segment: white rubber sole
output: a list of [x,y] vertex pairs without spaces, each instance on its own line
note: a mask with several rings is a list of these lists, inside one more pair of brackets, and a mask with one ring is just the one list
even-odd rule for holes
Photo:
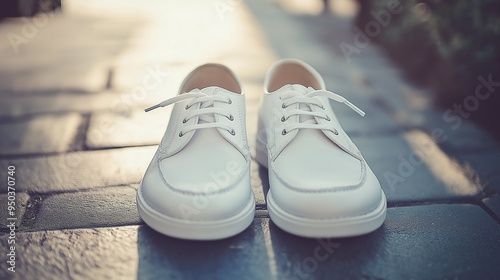
[[227,219],[212,221],[189,221],[176,218],[165,215],[155,210],[145,202],[140,190],[142,185],[140,185],[137,194],[137,205],[140,216],[146,224],[155,230],[165,235],[177,238],[193,240],[214,240],[227,238],[238,234],[246,229],[253,221],[255,213],[255,200],[252,194],[244,209],[239,213]]
[[[379,228],[385,220],[386,215],[387,205],[385,194],[382,191],[382,196],[379,204],[374,210],[366,214],[359,216],[331,219],[309,219],[296,216],[282,209],[274,200],[270,191],[267,193],[267,206],[271,220],[281,229],[288,232],[302,237],[321,238],[330,238],[351,237],[369,233]],[[264,141],[258,137],[257,138],[255,158],[258,163],[268,168],[268,152]]]
[[273,199],[271,192],[268,192],[267,199],[267,206],[271,220],[281,229],[288,232],[302,237],[321,238],[330,238],[351,237],[369,233],[379,228],[384,222],[386,215],[386,199],[383,193],[382,198],[376,209],[371,212],[361,216],[350,217],[334,219],[307,219],[302,217],[298,217],[287,212],[280,208]]

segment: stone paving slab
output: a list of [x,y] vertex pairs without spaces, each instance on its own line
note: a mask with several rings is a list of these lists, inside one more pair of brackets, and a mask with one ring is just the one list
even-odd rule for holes
[[198,66],[194,61],[178,61],[164,60],[160,57],[149,54],[139,53],[132,52],[120,59],[113,67],[112,88],[123,90],[123,93],[129,95],[138,101],[145,101],[145,93],[152,98],[156,98],[162,100],[176,95],[183,80],[191,70]]
[[479,180],[480,176],[476,173],[480,171],[480,166],[469,167],[445,155],[428,135],[420,131],[410,131],[403,134],[366,137],[352,137],[353,141],[358,147],[379,180],[387,196],[389,202],[397,203],[401,202],[416,201],[441,200],[471,198],[480,193],[484,187]]
[[[28,92],[34,94],[41,90],[74,89],[82,89],[88,91],[103,90],[107,82],[107,73],[110,67],[116,59],[131,47],[131,41],[144,24],[140,18],[140,14],[130,14],[126,16],[119,16],[108,9],[98,8],[91,5],[76,7],[73,2],[68,1],[63,13],[58,13],[32,20],[17,18],[9,19],[6,24],[2,24],[0,46],[2,50],[2,69],[0,69],[0,90],[10,90]],[[7,34],[16,34],[21,42],[13,45]],[[74,36],[76,30],[82,30],[86,28],[92,32],[80,32],[78,37]],[[53,46],[57,41],[57,47]]]
[[440,133],[442,140],[439,144],[446,152],[457,154],[471,153],[495,150],[500,149],[500,144],[491,136],[485,131],[469,119],[475,112],[466,112],[464,116],[454,112],[454,108],[437,109],[433,106],[432,97],[428,92],[422,89],[413,87],[399,79],[389,79],[382,81],[380,79],[370,81],[369,88],[378,96],[383,104],[391,113],[391,117],[395,119],[399,125],[408,128],[418,128],[423,130],[430,134]]
[[352,59],[350,64],[356,69],[363,72],[363,78],[369,81],[373,81],[380,80],[390,81],[392,86],[396,87],[401,84],[397,82],[404,80],[404,73],[391,61],[387,59],[385,55],[384,50],[379,49],[376,45],[371,45],[371,46],[362,51],[365,57],[358,57],[355,55],[351,56]]
[[445,112],[433,111],[428,111],[423,114],[423,119],[420,124],[424,129],[430,133],[435,130],[442,130],[442,133],[445,140],[441,145],[447,152],[458,154],[488,151],[499,150],[500,148],[500,144],[491,136],[485,131],[471,121],[465,118],[461,118],[458,114],[448,112],[444,111]]
[[[8,164],[16,166],[16,175],[18,191],[26,191],[36,193],[46,193],[89,189],[99,187],[137,183],[141,180],[144,173],[157,148],[156,146],[148,146],[144,147],[128,148],[108,150],[77,152],[60,155],[22,159],[0,160],[0,170],[7,170]],[[0,173],[0,179],[5,181],[5,174]],[[0,192],[5,192],[5,189],[1,189]]]
[[[114,112],[125,112],[136,109],[143,109],[175,95],[183,78],[182,74],[186,74],[197,65],[188,65],[176,63],[172,64],[156,62],[138,66],[136,62],[131,62],[126,68],[136,69],[136,76],[132,77],[130,74],[123,76],[120,71],[113,70],[113,77],[110,82],[114,85],[109,88],[100,89],[94,92],[80,91],[68,89],[47,89],[37,94],[15,92],[11,90],[4,91],[0,90],[0,118],[13,118],[25,115],[48,113],[73,112],[81,112],[85,113],[106,110]],[[127,86],[117,80],[128,80]],[[125,66],[116,66],[119,70]],[[144,87],[145,79],[148,84]],[[186,67],[191,67],[186,72]]]
[[[374,77],[372,74],[373,70],[358,66],[359,75],[361,77],[358,82],[362,84],[370,93],[377,96],[382,101],[384,105],[393,115],[399,122],[403,123],[408,122],[413,123],[416,112],[422,112],[422,110],[429,109],[432,105],[430,97],[426,95],[427,91],[423,91],[419,88],[416,88],[394,75],[389,75],[385,78],[379,77]],[[377,63],[379,68],[382,69],[387,68],[383,64]],[[400,75],[404,75],[402,72]]]
[[500,226],[478,206],[470,205],[427,205],[423,206],[401,207],[388,209],[387,218],[382,228],[369,235],[359,237],[321,241],[296,237],[279,230],[271,223],[270,229],[272,246],[276,260],[276,269],[278,273],[278,279],[331,279],[337,277],[344,279],[496,279],[500,272],[498,251],[500,247]]
[[485,183],[487,189],[492,191],[498,194],[500,194],[500,171],[497,171],[498,173],[492,177],[489,178]]
[[70,147],[82,120],[81,116],[75,113],[70,114],[42,116],[33,119],[4,123],[0,124],[0,133],[3,137],[0,137],[0,155],[11,155],[34,154],[62,152],[69,150]]
[[[44,230],[61,229],[116,226],[138,224],[142,223],[137,211],[136,202],[136,191],[139,185],[135,184],[130,186],[109,187],[94,189],[87,191],[74,192],[51,195],[43,200],[37,212],[35,219],[28,228],[30,230]],[[265,199],[263,189],[260,183],[258,163],[252,162],[252,187],[256,200],[257,208],[265,208]],[[0,203],[6,194],[0,195]]]
[[472,169],[478,174],[488,193],[496,193],[500,194],[500,150],[495,151],[485,152],[480,152],[472,154],[462,154],[458,153],[453,155],[456,159]]
[[105,112],[99,113],[94,113],[91,117],[86,139],[86,146],[93,149],[98,148],[112,147],[135,146],[159,144],[165,132],[170,116],[171,110],[155,110],[147,113],[142,110],[135,110],[122,113]]
[[42,230],[59,229],[80,228],[103,227],[138,224],[142,222],[138,214],[136,204],[136,189],[128,186],[120,187],[107,187],[89,191],[65,193],[53,195],[43,200],[36,216],[36,218],[29,230]]
[[497,219],[500,220],[500,196],[496,196],[483,199],[483,203],[494,213],[495,213]]
[[36,114],[47,113],[85,112],[98,111],[96,110],[110,109],[112,103],[120,98],[120,93],[79,94],[72,94],[62,93],[46,95],[36,95],[32,96],[28,95],[17,95],[12,93],[10,94],[3,94],[0,98],[2,98],[2,102],[0,104],[0,117],[5,118],[13,118]]
[[72,112],[87,113],[96,111],[109,110],[114,112],[119,111],[126,111],[126,109],[132,109],[143,106],[144,108],[148,104],[155,102],[156,97],[152,95],[146,95],[144,100],[137,100],[133,99],[131,94],[126,92],[110,91],[103,91],[99,93],[57,93],[29,96],[31,95],[18,95],[14,93],[6,94],[2,94],[0,97],[2,101],[0,104],[0,118],[14,118],[28,115],[52,113],[63,113]]
[[[8,276],[14,276],[9,279],[169,279],[271,279],[263,233],[268,224],[266,219],[255,219],[251,227],[235,237],[215,242],[204,242],[188,241],[166,237],[145,226],[135,226],[54,231],[46,231],[23,233],[17,233],[17,254],[16,273],[9,275],[5,269],[0,270],[0,278],[4,279]],[[5,235],[0,235],[0,244],[2,252],[6,251]],[[0,259],[4,267],[6,255],[2,253]]]
[[[388,209],[387,220],[379,230],[364,236],[340,239],[310,239],[293,236],[279,229],[267,218],[256,218],[250,228],[236,236],[225,240],[201,242],[180,240],[164,236],[145,226],[134,226],[17,233],[16,272],[12,279],[65,279],[69,278],[154,279],[165,278],[200,279],[329,279],[333,277],[347,279],[467,279],[472,278],[495,279],[500,272],[498,252],[500,248],[500,225],[476,205],[426,205],[394,208]],[[0,246],[5,253],[7,244],[4,233],[0,238]],[[4,280],[8,272],[1,269],[0,276]],[[1,254],[0,261],[4,264],[6,255]]]
[[385,112],[374,104],[366,105],[363,107],[359,106],[367,114],[363,117],[359,115],[343,104],[339,104],[336,102],[331,102],[334,111],[342,127],[350,137],[359,136],[368,136],[376,134],[381,134],[379,135],[396,133],[402,131],[402,126],[398,124]]
[[8,195],[4,193],[0,194],[0,221],[2,221],[0,224],[0,229],[8,229],[7,225],[11,222],[7,220],[7,218],[16,217],[15,223],[18,228],[20,225],[28,203],[29,198],[30,198],[28,194],[23,192],[16,192],[15,197],[15,207],[14,216],[9,216],[8,206],[8,202],[10,202]]

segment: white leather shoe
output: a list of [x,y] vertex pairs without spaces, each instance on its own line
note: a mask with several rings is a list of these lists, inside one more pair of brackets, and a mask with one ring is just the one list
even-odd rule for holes
[[146,172],[137,192],[138,209],[141,217],[150,227],[163,234],[184,239],[207,240],[220,239],[236,235],[248,227],[254,218],[255,202],[250,183],[250,165],[251,159],[246,137],[245,100],[240,83],[231,70],[219,64],[205,64],[192,71],[184,81],[177,96],[147,109],[147,111],[175,103],[166,132]]
[[277,226],[286,231],[303,237],[344,237],[365,234],[375,230],[383,224],[386,214],[386,197],[377,179],[357,148],[341,127],[329,103],[330,99],[343,103],[362,115],[362,111],[344,98],[326,90],[323,79],[311,66],[298,60],[286,59],[274,64],[268,72],[265,82],[265,92],[259,113],[259,123],[256,150],[256,160],[262,165],[268,167],[270,189],[267,195],[267,205],[271,219]]

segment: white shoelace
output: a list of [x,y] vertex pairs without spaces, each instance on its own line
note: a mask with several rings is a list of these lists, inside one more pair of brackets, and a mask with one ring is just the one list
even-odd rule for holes
[[200,108],[196,109],[190,110],[182,121],[185,123],[194,117],[199,117],[198,123],[186,126],[180,131],[179,136],[181,137],[188,132],[199,129],[210,128],[219,128],[227,130],[230,134],[234,135],[235,133],[234,129],[226,123],[217,122],[214,116],[217,114],[224,116],[233,122],[234,118],[226,109],[214,107],[214,102],[221,102],[231,104],[232,102],[230,98],[218,95],[208,95],[199,90],[195,90],[194,92],[184,93],[164,101],[160,103],[145,109],[145,113],[160,107],[165,107],[187,99],[193,99],[186,105],[185,109],[187,110],[195,104],[200,103]]
[[[297,115],[316,117],[330,121],[330,118],[324,113],[312,110],[312,106],[316,106],[324,110],[325,109],[319,100],[313,97],[319,96],[323,96],[338,102],[343,103],[352,109],[360,115],[364,117],[365,113],[360,109],[343,97],[330,91],[324,90],[316,90],[310,87],[309,86],[307,94],[303,94],[293,91],[286,91],[279,97],[283,101],[282,108],[286,108],[293,104],[299,104],[298,108],[286,110],[281,120],[284,123],[290,116]],[[293,130],[302,128],[313,129],[329,130],[338,135],[338,131],[330,125],[326,124],[312,123],[307,121],[305,122],[297,122],[288,124],[282,132],[283,136],[284,135]],[[303,109],[301,105],[305,105],[310,111]]]

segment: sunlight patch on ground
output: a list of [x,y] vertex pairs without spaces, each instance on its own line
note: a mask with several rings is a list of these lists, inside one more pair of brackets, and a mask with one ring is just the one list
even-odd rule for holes
[[345,17],[350,18],[355,17],[359,10],[359,5],[353,0],[330,0],[330,11],[335,15],[341,17]]
[[425,165],[432,173],[436,179],[442,182],[450,193],[462,195],[473,195],[478,193],[480,184],[479,183],[471,170],[462,166],[457,162],[446,155],[433,140],[429,135],[421,131],[414,130],[405,134],[405,139],[413,150],[420,158]]

